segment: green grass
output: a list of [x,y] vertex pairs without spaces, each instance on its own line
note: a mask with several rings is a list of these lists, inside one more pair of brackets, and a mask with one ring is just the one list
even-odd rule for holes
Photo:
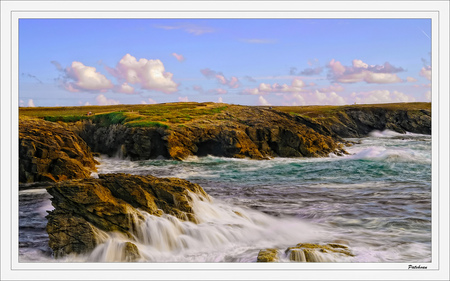
[[[189,102],[185,103],[170,103],[147,105],[122,105],[100,106],[58,107],[47,107],[19,108],[19,117],[41,118],[50,121],[74,122],[89,119],[98,124],[104,126],[108,126],[114,124],[120,124],[132,127],[149,127],[176,128],[186,124],[200,120],[220,118],[214,115],[227,111],[232,114],[226,117],[227,120],[231,118],[235,121],[240,122],[245,122],[240,119],[242,111],[245,107],[241,106],[210,103],[202,103]],[[419,114],[421,109],[431,110],[431,103],[397,103],[393,104],[369,104],[338,106],[274,106],[272,110],[276,110],[299,116],[318,122],[327,123],[334,122],[339,114],[345,114],[346,110],[351,109],[370,110],[374,108],[383,108],[389,110],[408,110],[408,114]],[[93,115],[86,115],[91,111]]]
[[44,116],[43,119],[47,121],[56,122],[60,121],[63,122],[75,122],[87,119],[89,119],[89,117],[87,116],[79,116],[69,115],[67,116]]
[[124,125],[131,127],[157,127],[167,129],[169,128],[169,126],[165,124],[159,123],[161,122],[147,121],[135,121],[127,123]]
[[334,106],[277,106],[273,107],[273,109],[292,114],[296,114],[304,116],[308,116],[312,118],[322,117],[326,117],[331,116],[348,109],[354,109],[369,110],[375,108],[383,108],[389,110],[407,110],[409,111],[426,109],[424,110],[431,110],[431,103],[419,102],[415,102],[413,103],[401,103],[379,104],[358,104],[354,105]]
[[[101,106],[63,107],[46,107],[24,108],[19,108],[19,115],[38,118],[42,118],[48,121],[74,122],[89,119],[102,126],[108,126],[116,124],[120,124],[132,127],[154,127],[169,128],[170,125],[178,125],[197,120],[207,116],[212,116],[225,110],[229,107],[212,103],[199,103],[189,102],[187,103],[173,103],[149,105],[123,105]],[[88,116],[88,112],[93,114]]]

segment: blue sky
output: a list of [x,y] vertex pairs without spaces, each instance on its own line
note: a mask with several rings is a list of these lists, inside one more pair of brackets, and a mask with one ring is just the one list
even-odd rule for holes
[[19,24],[19,94],[20,106],[63,106],[154,103],[189,101],[203,102],[207,101],[251,105],[310,105],[431,101],[431,20],[427,19],[20,19]]

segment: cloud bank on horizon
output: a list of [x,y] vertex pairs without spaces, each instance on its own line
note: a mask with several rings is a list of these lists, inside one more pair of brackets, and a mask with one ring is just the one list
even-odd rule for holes
[[431,20],[421,19],[194,19],[20,19],[19,24],[19,92],[20,106],[64,106],[130,104],[150,104],[168,102],[207,101],[251,105],[343,105],[348,104],[431,101]]

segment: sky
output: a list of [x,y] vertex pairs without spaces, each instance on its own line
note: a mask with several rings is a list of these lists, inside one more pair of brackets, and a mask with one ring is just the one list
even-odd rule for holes
[[363,104],[399,102],[431,102],[431,19],[19,19],[19,105],[24,107],[45,106],[69,106],[131,104],[148,104],[174,102],[222,102],[231,104],[289,106]]

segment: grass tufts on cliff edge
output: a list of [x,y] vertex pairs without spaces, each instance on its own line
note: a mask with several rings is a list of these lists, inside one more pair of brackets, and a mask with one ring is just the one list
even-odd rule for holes
[[48,121],[70,123],[85,120],[89,120],[101,126],[108,126],[116,124],[120,124],[131,127],[158,127],[167,129],[172,125],[181,126],[188,122],[215,115],[227,109],[228,105],[213,103],[199,103],[189,102],[187,103],[174,103],[147,105],[123,105],[101,106],[63,107],[45,107],[23,108],[19,109],[20,116],[25,116],[39,118]]

